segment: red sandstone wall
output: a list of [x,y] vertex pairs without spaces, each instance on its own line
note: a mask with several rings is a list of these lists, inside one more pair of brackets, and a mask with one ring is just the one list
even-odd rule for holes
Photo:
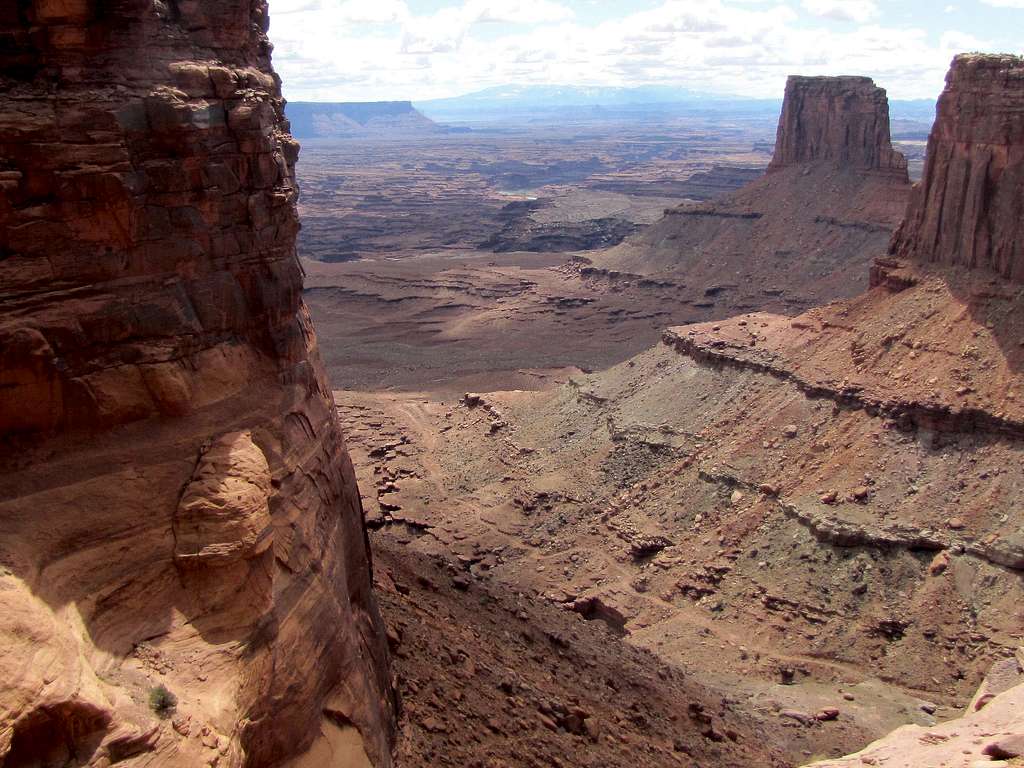
[[[388,765],[393,707],[381,621],[371,592],[370,559],[357,489],[301,295],[302,275],[295,253],[297,145],[288,134],[278,78],[271,69],[266,0],[19,0],[0,4],[0,562],[0,677],[0,755],[17,765],[89,752],[91,766],[124,754],[151,755],[150,765],[270,766],[303,751],[331,724],[359,727],[368,754],[379,765]],[[148,691],[163,683],[179,697],[175,716],[161,720],[148,704]]]
[[867,77],[817,77],[791,76],[788,80],[778,130],[775,152],[769,170],[805,163],[828,161],[853,169],[882,171],[907,178],[905,158],[893,150],[890,138],[889,112],[886,92]]
[[992,270],[1013,281],[1024,281],[1024,59],[1012,56],[989,56],[968,54],[954,58],[937,111],[937,118],[930,137],[923,180],[915,188],[904,223],[890,247],[894,255],[926,262],[935,262]]

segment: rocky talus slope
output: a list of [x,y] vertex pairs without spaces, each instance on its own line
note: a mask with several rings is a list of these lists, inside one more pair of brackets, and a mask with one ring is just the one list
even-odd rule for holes
[[371,589],[370,561],[359,496],[301,293],[293,168],[298,148],[287,132],[278,80],[271,68],[264,0],[210,2],[34,0],[0,6],[0,589],[0,762],[5,766],[178,766],[389,765],[394,712],[384,632]]
[[[453,566],[466,589],[516,592],[574,613],[684,673],[696,698],[717,691],[756,732],[760,743],[792,765],[830,758],[840,765],[975,767],[1019,764],[1021,646],[1024,641],[1024,530],[1019,510],[1024,474],[1024,297],[1012,274],[969,257],[968,244],[941,239],[903,259],[900,243],[926,243],[912,215],[889,256],[880,248],[867,293],[792,317],[764,312],[666,329],[661,345],[604,372],[572,376],[565,386],[540,392],[469,393],[458,401],[429,401],[418,395],[337,393],[364,475],[375,536],[427,555],[455,555]],[[974,215],[994,232],[1009,233],[999,207],[1015,189],[1021,163],[1018,58],[966,56],[954,61],[943,105],[1005,88],[1002,145],[977,148],[969,141],[951,144],[959,154],[990,153],[1007,164],[985,184]],[[931,140],[941,153],[943,135],[970,136],[987,113],[947,108]],[[947,199],[971,185],[971,175],[944,175]],[[842,760],[904,724],[918,725]],[[1002,254],[1020,246],[1010,235],[997,241]],[[930,165],[918,195],[938,183]]]
[[663,219],[617,247],[586,257],[593,265],[582,269],[583,275],[627,273],[674,279],[682,295],[722,316],[755,308],[795,314],[834,298],[854,296],[868,287],[868,268],[873,258],[885,249],[904,212],[910,185],[905,159],[891,147],[887,95],[868,78],[791,77],[788,83],[770,173],[715,203],[686,203],[666,211]]

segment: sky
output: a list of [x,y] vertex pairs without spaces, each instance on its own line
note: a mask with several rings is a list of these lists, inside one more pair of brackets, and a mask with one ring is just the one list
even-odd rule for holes
[[1021,52],[1024,47],[1024,0],[910,0],[901,3],[882,0],[269,0],[275,66],[283,79],[289,100],[327,101],[422,100],[455,96],[499,85],[566,85],[599,86],[673,85],[703,92],[779,99],[788,74],[869,75],[896,99],[933,98],[939,94],[951,56],[961,51]]

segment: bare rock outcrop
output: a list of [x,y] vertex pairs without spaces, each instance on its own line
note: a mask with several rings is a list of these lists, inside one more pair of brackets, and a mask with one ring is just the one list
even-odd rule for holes
[[272,478],[267,460],[261,449],[253,441],[251,433],[231,433],[220,438],[201,458],[192,479],[181,498],[173,522],[176,561],[184,567],[226,565],[256,556],[272,545],[273,529],[269,506]]
[[389,765],[394,709],[383,628],[371,590],[370,561],[358,492],[301,293],[302,273],[295,254],[297,145],[288,134],[278,78],[271,69],[266,0],[166,3],[159,0],[29,0],[0,6],[0,509],[0,763],[7,765],[108,765],[132,758],[153,766],[279,766],[347,729],[373,765]]
[[791,315],[836,298],[853,297],[868,287],[869,264],[885,251],[905,212],[910,186],[906,160],[891,147],[887,93],[864,77],[792,77],[788,81],[770,172],[727,197],[708,203],[687,202],[666,210],[663,218],[614,248],[588,256],[595,267],[633,274],[667,276],[683,284],[680,290],[692,300],[695,320],[726,317],[749,310],[771,310]]
[[821,77],[791,76],[787,82],[774,155],[768,171],[802,164],[826,161],[845,167],[891,173],[908,180],[906,159],[892,149],[887,94],[868,77]]
[[916,768],[920,766],[947,766],[951,768],[971,768],[982,765],[1002,766],[1018,765],[1017,758],[1024,758],[1024,684],[1020,684],[991,697],[982,707],[971,705],[963,716],[934,727],[904,726],[853,755],[839,759],[813,763],[814,768],[849,768],[868,765],[883,768]]
[[1016,282],[1024,281],[1024,58],[1015,56],[967,54],[954,58],[937,110],[937,117],[929,141],[923,180],[915,187],[904,223],[891,244],[891,255],[915,260],[991,270]]

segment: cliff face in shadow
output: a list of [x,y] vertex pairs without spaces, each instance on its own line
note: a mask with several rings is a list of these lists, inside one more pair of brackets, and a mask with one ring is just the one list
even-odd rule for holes
[[928,144],[925,176],[914,191],[905,221],[891,247],[892,255],[920,261],[992,270],[1016,282],[1024,282],[1024,120],[1024,59],[1014,56],[961,55],[954,60],[938,104],[937,117]]
[[294,165],[299,148],[288,134],[278,79],[271,67],[264,0],[200,3],[151,0],[31,0],[0,8],[0,434],[0,668],[6,683],[0,695],[0,756],[6,765],[64,764],[105,765],[135,758],[145,765],[278,766],[313,746],[357,729],[362,752],[376,765],[387,765],[394,712],[382,626],[371,590],[370,563],[358,493],[301,293],[302,275],[297,261]]

